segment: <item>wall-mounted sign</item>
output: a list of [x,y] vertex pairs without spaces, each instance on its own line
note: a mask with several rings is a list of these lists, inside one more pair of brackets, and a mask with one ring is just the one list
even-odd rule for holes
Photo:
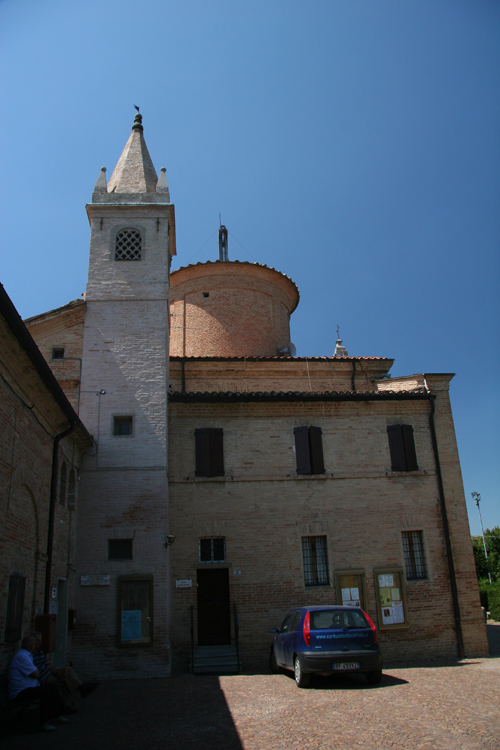
[[241,569],[237,568],[236,568],[234,569],[233,570],[233,575],[236,576],[241,576]]
[[176,582],[176,588],[191,588],[192,586],[192,579],[177,579]]
[[406,612],[405,579],[402,569],[379,569],[374,571],[380,629],[391,629],[404,627],[408,627],[408,620]]
[[101,575],[97,574],[95,575],[82,575],[80,581],[82,586],[110,586],[110,575]]

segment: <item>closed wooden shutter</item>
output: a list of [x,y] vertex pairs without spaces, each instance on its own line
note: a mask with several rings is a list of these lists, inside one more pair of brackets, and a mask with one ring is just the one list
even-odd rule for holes
[[309,429],[309,441],[310,449],[311,471],[312,474],[323,474],[325,471],[323,455],[322,438],[322,433],[321,428],[312,425]]
[[401,425],[389,425],[387,428],[391,460],[391,467],[392,471],[405,471],[406,469],[405,453],[402,435]]
[[210,476],[224,476],[223,442],[223,430],[220,428],[209,428],[210,442]]
[[414,471],[418,470],[415,446],[414,441],[413,428],[411,425],[402,424],[398,425],[391,425],[387,427],[390,451],[391,457],[392,471]]
[[195,430],[195,452],[196,468],[195,472],[196,476],[202,476],[207,477],[224,475],[223,442],[223,430],[220,428],[200,428]]
[[298,474],[311,474],[311,466],[309,442],[309,431],[307,426],[295,427],[294,431],[296,454],[296,469]]
[[195,472],[196,476],[210,476],[210,467],[209,432],[208,428],[195,429],[195,456],[196,468]]
[[413,428],[411,425],[401,425],[403,442],[406,461],[406,471],[416,471],[418,468],[414,439]]

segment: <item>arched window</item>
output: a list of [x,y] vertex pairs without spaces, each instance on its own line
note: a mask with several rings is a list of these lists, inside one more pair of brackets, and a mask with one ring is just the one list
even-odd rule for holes
[[75,471],[76,470],[72,469],[69,475],[68,486],[68,491],[67,498],[68,508],[74,508],[76,503],[76,478]]
[[115,250],[115,260],[120,261],[134,261],[141,260],[141,235],[139,231],[130,227],[119,232],[116,237]]
[[59,493],[59,501],[61,505],[64,505],[66,501],[67,481],[67,473],[66,464],[64,461],[61,468],[60,476]]

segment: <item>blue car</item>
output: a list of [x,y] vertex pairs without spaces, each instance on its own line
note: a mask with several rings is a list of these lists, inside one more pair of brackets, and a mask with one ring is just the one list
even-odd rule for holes
[[270,632],[274,634],[270,655],[270,668],[274,673],[283,670],[294,671],[296,685],[301,688],[307,687],[312,674],[329,675],[339,673],[364,673],[370,685],[380,683],[382,675],[382,656],[378,645],[375,625],[370,618],[361,608],[340,606],[314,606],[295,608],[287,614],[280,628],[271,628]]

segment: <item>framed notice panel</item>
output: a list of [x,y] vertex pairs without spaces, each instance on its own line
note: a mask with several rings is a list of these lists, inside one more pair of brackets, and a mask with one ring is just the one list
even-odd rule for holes
[[336,601],[338,605],[360,607],[366,611],[366,602],[365,575],[363,570],[340,570],[335,572]]
[[118,640],[118,645],[122,647],[137,647],[153,645],[153,575],[130,575],[118,577],[118,622],[117,626]]
[[402,568],[384,568],[374,570],[374,575],[376,594],[379,624],[379,629],[385,629],[387,630],[405,628],[409,626],[406,603],[405,582],[405,576]]

